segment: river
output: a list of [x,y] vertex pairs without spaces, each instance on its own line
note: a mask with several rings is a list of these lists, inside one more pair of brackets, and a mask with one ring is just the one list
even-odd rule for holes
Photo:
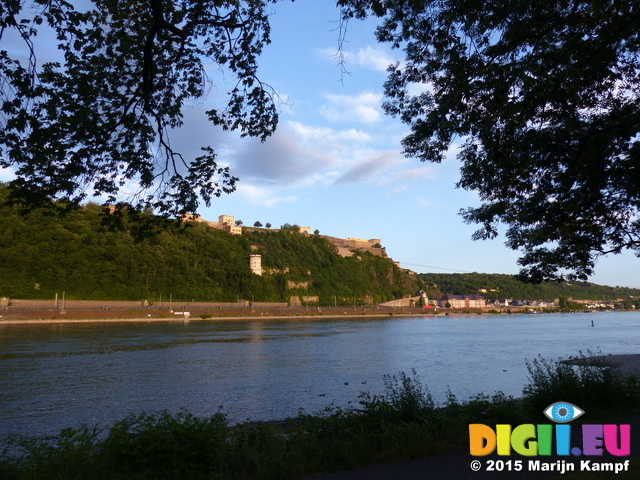
[[528,380],[526,361],[540,356],[553,360],[591,351],[607,354],[640,353],[640,312],[576,314],[450,315],[399,318],[323,319],[248,321],[202,321],[159,323],[46,324],[0,325],[0,433],[49,434],[79,424],[106,425],[131,413],[187,410],[202,417],[222,410],[232,422],[247,420],[267,420],[295,416],[301,408],[313,414],[329,406],[349,407],[357,405],[359,392],[384,393],[383,375],[415,370],[422,383],[428,387],[436,401],[444,401],[449,389],[461,400],[482,392],[489,394],[499,390],[518,397]]

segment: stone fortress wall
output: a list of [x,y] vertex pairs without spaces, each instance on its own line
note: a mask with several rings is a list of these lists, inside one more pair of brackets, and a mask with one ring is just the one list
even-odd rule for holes
[[[372,239],[366,240],[358,238],[349,238],[345,239],[323,235],[320,237],[324,238],[335,246],[338,254],[344,257],[349,257],[354,255],[354,250],[368,252],[381,257],[386,257],[385,249],[381,247],[381,239]],[[243,227],[235,224],[235,220],[233,216],[225,215],[220,215],[217,222],[209,221],[197,215],[185,215],[182,221],[193,221],[206,224],[211,227],[225,231],[233,235],[242,235],[243,231]],[[311,235],[311,227],[298,227],[298,231],[303,234]],[[253,271],[258,271],[263,272],[261,268],[257,268]]]
[[339,256],[348,257],[354,255],[353,250],[365,251],[381,257],[386,257],[386,252],[381,246],[381,239],[373,239],[365,240],[358,238],[350,238],[344,239],[327,236],[321,236],[337,247]]

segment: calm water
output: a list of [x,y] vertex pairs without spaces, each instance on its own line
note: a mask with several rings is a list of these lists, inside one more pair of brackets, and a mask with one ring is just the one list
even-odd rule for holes
[[526,360],[540,355],[551,360],[589,350],[610,353],[640,353],[640,312],[616,313],[477,316],[444,316],[421,318],[308,320],[168,323],[53,325],[0,325],[0,432],[53,433],[67,426],[106,424],[132,413],[185,409],[203,417],[221,409],[233,422],[248,418],[262,420],[295,416],[300,408],[312,414],[329,405],[345,406],[357,404],[359,392],[383,393],[383,375],[414,369],[437,401],[445,400],[448,387],[461,400],[479,392],[492,393],[497,390],[518,396],[527,381]]

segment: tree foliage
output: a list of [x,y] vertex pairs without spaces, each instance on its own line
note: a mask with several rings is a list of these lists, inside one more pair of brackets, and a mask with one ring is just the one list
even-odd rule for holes
[[[107,196],[109,204],[125,197],[131,205],[151,207],[165,214],[195,212],[200,200],[208,204],[213,197],[232,192],[236,180],[226,167],[218,166],[215,150],[205,143],[198,158],[186,158],[172,147],[169,132],[183,124],[183,107],[205,97],[211,85],[208,74],[218,68],[231,86],[221,106],[205,112],[210,121],[221,128],[264,139],[274,131],[278,118],[274,91],[258,78],[257,59],[269,39],[268,6],[278,0],[231,0],[145,1],[93,0],[80,7],[78,2],[39,0],[8,0],[0,3],[0,85],[0,166],[15,169],[14,194],[32,204],[51,198],[65,198],[77,205],[90,195]],[[38,44],[39,36],[55,40],[56,58],[41,63],[40,56],[55,46]]]
[[438,292],[461,295],[480,293],[484,297],[489,300],[502,300],[506,299],[531,301],[538,300],[545,300],[552,301],[557,298],[561,299],[590,300],[599,300],[636,299],[640,297],[640,289],[604,286],[585,282],[562,283],[558,282],[544,282],[539,285],[521,281],[514,275],[477,273],[453,273],[449,274],[437,273],[427,273],[419,274],[419,277],[429,285],[428,293],[432,296]]
[[455,140],[463,140],[458,156],[462,164],[459,187],[477,191],[483,204],[460,212],[466,221],[482,225],[473,238],[484,239],[497,237],[499,224],[507,224],[507,246],[523,251],[521,275],[533,280],[572,278],[586,279],[590,275],[599,256],[631,249],[640,252],[640,3],[630,0],[554,0],[539,2],[520,0],[481,2],[474,0],[340,0],[346,19],[373,15],[383,18],[376,34],[379,40],[404,49],[405,60],[390,68],[385,88],[388,99],[383,108],[412,127],[404,141],[405,152],[423,161],[440,162]]

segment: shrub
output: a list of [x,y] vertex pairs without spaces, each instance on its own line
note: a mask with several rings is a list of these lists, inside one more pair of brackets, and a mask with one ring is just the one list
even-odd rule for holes
[[564,401],[579,405],[583,409],[589,409],[591,414],[607,415],[618,412],[629,413],[632,409],[637,409],[640,402],[640,390],[637,377],[620,375],[613,371],[602,363],[597,361],[597,356],[590,354],[588,359],[581,353],[576,365],[570,365],[561,361],[549,361],[539,357],[531,361],[527,361],[527,367],[529,374],[529,384],[523,389],[523,398],[529,408],[533,410],[542,410],[553,402]]
[[[0,478],[7,479],[38,479],[42,478],[53,479],[83,479],[92,477],[90,473],[94,469],[93,456],[98,441],[99,429],[84,425],[76,429],[68,428],[64,429],[57,435],[38,437],[30,437],[15,435],[10,435],[5,438],[6,447],[0,458]],[[11,451],[12,455],[7,454]]]
[[173,416],[167,412],[156,414],[142,414],[128,417],[115,423],[109,430],[101,446],[98,456],[98,462],[110,474],[133,476],[140,478],[192,478],[210,475],[224,466],[224,460],[227,438],[229,434],[226,418],[219,413],[207,418],[198,418],[186,412],[181,412]]
[[400,372],[398,376],[383,375],[386,396],[392,408],[405,422],[422,418],[426,415],[433,412],[435,405],[431,394],[427,388],[423,386],[418,377],[415,369],[410,370],[413,375],[409,376],[404,372]]

